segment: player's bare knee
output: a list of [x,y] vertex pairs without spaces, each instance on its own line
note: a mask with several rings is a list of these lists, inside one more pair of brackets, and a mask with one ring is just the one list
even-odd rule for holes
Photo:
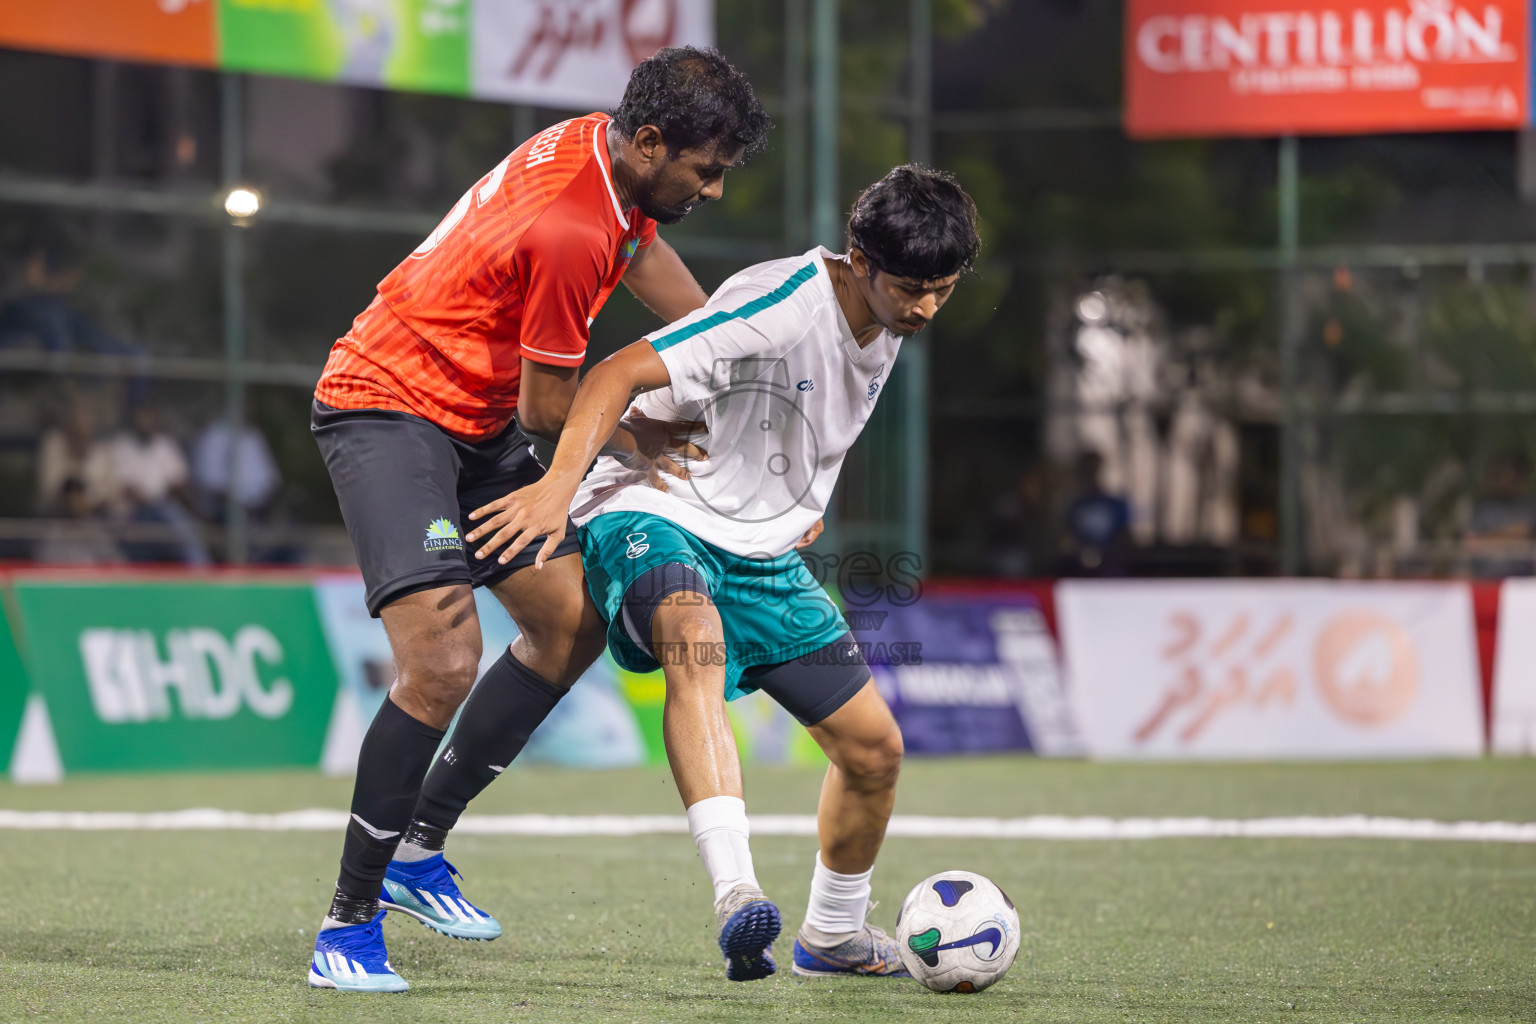
[[[578,661],[581,654],[588,655],[577,670],[578,675],[600,652],[603,638],[599,619],[595,636],[592,626],[583,615],[584,603],[581,592],[573,590],[552,593],[536,607],[520,612],[517,618],[520,634],[533,649],[538,660],[559,663]],[[573,680],[552,680],[558,684],[567,684]]]
[[904,754],[904,746],[899,730],[892,728],[879,736],[844,745],[839,751],[837,762],[839,771],[860,788],[879,789],[894,785],[899,773]]
[[[398,675],[395,687],[391,691],[397,703],[409,711],[418,709],[428,713],[431,718],[450,717],[468,695],[477,677],[480,657],[479,644],[447,644],[422,657],[397,665]],[[407,701],[416,708],[406,707]]]

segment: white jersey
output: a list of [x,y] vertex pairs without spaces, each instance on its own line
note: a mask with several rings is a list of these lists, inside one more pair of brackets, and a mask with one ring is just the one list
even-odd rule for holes
[[900,339],[884,330],[861,350],[841,311],[824,260],[840,258],[821,246],[803,255],[754,265],[726,280],[702,308],[648,337],[670,373],[670,387],[638,396],[633,405],[643,416],[666,421],[703,421],[706,431],[693,438],[710,457],[689,464],[690,480],[667,479],[667,493],[650,487],[642,473],[631,471],[611,457],[601,457],[580,487],[570,513],[580,526],[600,514],[622,510],[654,514],[727,551],[747,557],[770,558],[786,554],[826,510],[845,455],[871,415],[897,357]]

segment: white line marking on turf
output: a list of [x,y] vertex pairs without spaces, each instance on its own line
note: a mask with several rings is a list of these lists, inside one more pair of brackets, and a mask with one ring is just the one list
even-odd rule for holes
[[[1347,815],[1220,819],[1201,817],[1130,818],[1038,816],[1018,818],[948,817],[896,815],[886,834],[907,838],[967,838],[1033,840],[1131,840],[1169,838],[1260,838],[1385,839],[1536,843],[1536,823],[1493,821],[1444,821]],[[314,809],[270,814],[198,808],[167,812],[87,812],[0,810],[0,830],[137,831],[193,831],[332,832],[344,829],[349,818],[344,810]],[[465,816],[455,829],[458,834],[571,837],[688,834],[686,817],[679,815],[529,815]],[[757,836],[815,836],[816,819],[809,815],[758,815],[751,818],[751,831]]]

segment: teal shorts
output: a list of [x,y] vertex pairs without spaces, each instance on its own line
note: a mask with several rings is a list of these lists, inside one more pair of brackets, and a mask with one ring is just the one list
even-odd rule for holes
[[734,554],[703,541],[665,518],[638,512],[620,511],[599,515],[578,530],[588,589],[607,626],[608,649],[618,664],[629,671],[648,672],[661,667],[657,659],[634,642],[622,627],[621,605],[628,586],[651,569],[674,562],[689,566],[704,579],[722,620],[725,641],[723,649],[707,652],[678,652],[680,656],[710,656],[725,666],[725,698],[731,701],[757,688],[741,684],[744,669],[790,661],[830,645],[849,631],[842,615],[806,566],[798,551],[772,559],[753,559]]

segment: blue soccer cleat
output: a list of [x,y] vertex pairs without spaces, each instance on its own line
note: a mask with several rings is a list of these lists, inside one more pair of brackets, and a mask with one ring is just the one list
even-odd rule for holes
[[866,976],[871,977],[911,977],[900,959],[898,943],[881,929],[867,924],[863,930],[844,942],[829,948],[820,948],[808,942],[803,931],[796,937],[793,949],[793,974],[802,977]]
[[477,941],[493,941],[503,933],[497,919],[475,907],[465,898],[454,880],[454,876],[462,877],[440,853],[421,861],[413,862],[392,861],[387,869],[380,906],[414,917],[430,929],[454,938]]
[[728,981],[750,981],[773,975],[777,969],[770,947],[781,931],[781,917],[777,906],[767,899],[759,887],[741,884],[730,890],[722,899],[717,908],[717,919],[720,927],[719,946],[726,960]]
[[310,987],[332,989],[347,992],[402,992],[409,989],[409,983],[399,976],[389,964],[382,934],[382,922],[385,915],[382,911],[368,923],[321,930],[317,936],[308,978]]

